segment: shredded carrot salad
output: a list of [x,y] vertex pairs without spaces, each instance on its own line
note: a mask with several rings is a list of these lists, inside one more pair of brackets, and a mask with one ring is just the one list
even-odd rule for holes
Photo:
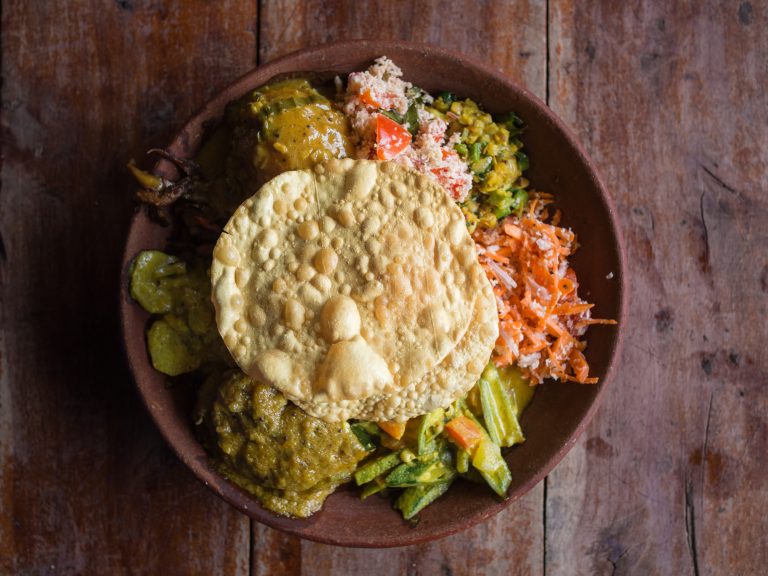
[[508,217],[493,228],[479,229],[473,234],[480,262],[492,283],[497,301],[500,335],[495,348],[493,360],[497,366],[518,365],[535,385],[547,378],[591,384],[599,380],[589,376],[589,367],[583,352],[587,344],[581,338],[590,324],[616,324],[615,320],[592,319],[590,309],[594,306],[578,297],[576,272],[569,266],[568,257],[577,249],[576,236],[571,230],[558,226],[561,214],[558,210],[550,220],[547,205],[553,200],[550,194],[537,193],[529,203],[525,214]]

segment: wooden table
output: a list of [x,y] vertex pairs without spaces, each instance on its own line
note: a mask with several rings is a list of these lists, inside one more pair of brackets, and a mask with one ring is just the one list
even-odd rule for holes
[[[3,0],[2,5],[2,187],[0,203],[0,574],[644,574],[766,574],[768,562],[768,133],[768,2],[576,2],[559,0],[500,2],[323,2],[319,1]],[[381,551],[340,549],[297,540],[252,522],[206,491],[171,454],[146,414],[129,378],[119,343],[116,299],[119,257],[132,209],[126,162],[151,146],[162,146],[196,107],[249,68],[298,48],[355,37],[399,38],[441,45],[485,60],[537,94],[572,126],[598,166],[620,209],[631,277],[630,313],[620,371],[598,414],[575,448],[542,484],[486,524],[430,545]]]

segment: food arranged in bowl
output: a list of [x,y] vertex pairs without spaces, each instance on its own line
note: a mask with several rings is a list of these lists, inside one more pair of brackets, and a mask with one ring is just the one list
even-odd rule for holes
[[615,322],[591,317],[591,305],[578,295],[578,277],[568,261],[577,246],[575,233],[561,224],[554,195],[534,190],[524,175],[529,163],[521,140],[526,124],[511,111],[493,117],[481,103],[446,92],[431,94],[407,82],[395,63],[381,56],[368,69],[326,81],[305,76],[274,80],[231,103],[222,122],[206,139],[193,161],[167,155],[185,175],[174,183],[132,167],[144,188],[138,196],[161,218],[175,223],[166,249],[139,252],[130,269],[130,294],[152,317],[145,337],[151,361],[156,370],[199,386],[192,419],[216,469],[277,515],[310,517],[339,485],[354,481],[362,499],[378,494],[390,498],[406,520],[413,520],[460,478],[486,485],[504,499],[513,475],[501,451],[525,441],[519,418],[538,386],[548,379],[594,384],[584,353],[588,326]]

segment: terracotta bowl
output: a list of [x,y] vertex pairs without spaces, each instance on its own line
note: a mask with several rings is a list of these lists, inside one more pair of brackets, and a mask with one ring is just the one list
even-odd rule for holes
[[[528,175],[534,188],[554,193],[564,216],[564,224],[577,232],[582,247],[572,261],[579,277],[581,295],[595,303],[595,316],[619,319],[619,327],[594,326],[588,333],[587,358],[594,374],[600,378],[598,386],[550,383],[539,388],[521,420],[527,441],[505,454],[514,478],[507,499],[501,502],[485,487],[459,481],[440,499],[423,511],[416,527],[404,521],[385,498],[372,497],[361,502],[355,489],[345,486],[329,497],[322,511],[307,520],[281,518],[261,508],[256,500],[217,473],[194,436],[190,416],[194,391],[184,386],[168,387],[165,377],[151,368],[145,344],[146,314],[129,296],[127,271],[134,256],[142,249],[164,249],[168,230],[152,222],[141,208],[134,216],[124,252],[121,297],[122,328],[128,362],[143,400],[165,439],[190,470],[214,492],[247,515],[267,525],[314,541],[347,546],[382,547],[409,545],[432,540],[465,529],[499,512],[532,488],[563,458],[591,419],[608,384],[616,356],[624,310],[624,265],[615,208],[589,159],[569,129],[537,98],[487,66],[433,47],[390,42],[358,41],[335,44],[291,54],[248,73],[212,100],[183,127],[168,149],[177,156],[192,158],[209,126],[221,116],[227,103],[279,75],[294,72],[342,74],[364,69],[377,57],[385,54],[403,68],[405,79],[429,91],[449,90],[480,102],[491,112],[515,111],[525,122],[524,144],[531,161]],[[178,176],[173,166],[163,161],[156,166],[156,172],[172,179]]]

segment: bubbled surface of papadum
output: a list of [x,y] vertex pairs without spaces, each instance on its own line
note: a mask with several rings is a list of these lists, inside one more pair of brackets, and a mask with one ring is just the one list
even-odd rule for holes
[[[475,383],[475,364],[485,365],[495,341],[495,330],[473,328],[468,342],[483,342],[481,356],[458,361],[463,356],[452,353],[465,338],[473,316],[480,317],[488,307],[490,285],[479,264],[461,212],[444,190],[429,178],[391,163],[344,159],[327,162],[309,170],[286,172],[271,180],[235,211],[216,245],[211,273],[218,329],[237,364],[249,375],[266,380],[309,413],[330,421],[354,418],[377,420],[403,419],[424,412],[425,398],[452,399]],[[451,377],[428,375],[437,368],[452,371]],[[477,298],[486,300],[478,309]]]

